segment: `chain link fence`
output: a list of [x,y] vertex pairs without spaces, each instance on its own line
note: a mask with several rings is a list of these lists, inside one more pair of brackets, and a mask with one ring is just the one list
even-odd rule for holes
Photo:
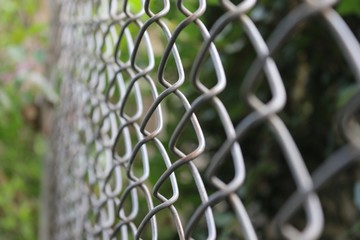
[[[52,151],[47,163],[43,219],[43,239],[256,239],[260,238],[315,239],[320,237],[326,224],[323,208],[317,190],[337,173],[360,158],[359,117],[360,96],[357,90],[360,83],[360,45],[350,28],[333,8],[336,1],[329,0],[319,1],[311,0],[294,3],[288,12],[267,32],[256,26],[256,19],[269,17],[256,0],[234,1],[229,0],[205,1],[91,0],[60,0],[54,2],[55,16],[54,51],[57,61],[55,72],[61,77],[61,102],[58,108],[52,140]],[[276,55],[286,54],[282,51],[304,23],[322,21],[321,31],[326,32],[345,60],[339,72],[350,75],[355,84],[339,111],[337,121],[344,139],[340,146],[329,152],[311,172],[307,167],[309,163],[304,157],[282,115],[289,98],[289,86],[278,66]],[[294,187],[291,193],[282,195],[281,206],[270,219],[261,220],[254,212],[258,212],[246,198],[249,191],[261,192],[261,185],[248,183],[257,176],[248,172],[247,151],[246,141],[252,136],[261,139],[263,135],[257,135],[252,131],[263,126],[272,140],[278,147],[281,157],[274,159],[287,165],[286,176],[282,181]],[[255,154],[268,147],[260,139],[250,149]],[[241,54],[251,48],[247,66]],[[227,64],[232,55],[236,67],[230,69]],[[236,75],[236,68],[245,68],[244,75]],[[308,125],[308,137],[317,130]],[[271,150],[264,158],[272,158]]]

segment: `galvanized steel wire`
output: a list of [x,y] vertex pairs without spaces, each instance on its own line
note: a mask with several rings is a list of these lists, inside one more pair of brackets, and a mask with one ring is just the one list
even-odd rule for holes
[[[297,189],[274,218],[273,223],[274,234],[289,239],[318,239],[323,230],[324,220],[322,208],[316,191],[321,185],[346,166],[359,159],[360,151],[359,124],[354,117],[360,108],[360,93],[356,94],[344,108],[340,122],[348,143],[329,156],[311,176],[306,166],[306,162],[286,125],[279,115],[287,101],[286,91],[282,77],[272,56],[279,50],[286,39],[298,25],[312,16],[321,16],[341,50],[356,81],[360,85],[360,46],[354,35],[341,17],[333,8],[334,0],[305,0],[286,15],[266,41],[248,14],[258,2],[254,0],[243,0],[238,5],[228,0],[218,0],[225,13],[208,29],[200,17],[207,12],[207,0],[197,0],[196,9],[189,9],[186,0],[165,0],[157,2],[157,11],[153,13],[154,1],[100,0],[58,0],[59,21],[57,30],[59,38],[57,67],[61,74],[61,102],[52,141],[53,145],[54,186],[52,239],[138,239],[143,238],[162,239],[162,229],[168,227],[158,224],[157,216],[163,212],[169,213],[169,223],[180,239],[191,239],[197,227],[201,225],[207,239],[216,239],[219,228],[214,218],[216,204],[227,203],[236,217],[244,239],[257,239],[257,235],[246,209],[238,193],[244,183],[246,172],[240,141],[253,127],[263,124],[268,126],[282,150],[296,185]],[[243,79],[228,79],[215,41],[229,24],[238,24],[244,31],[255,50],[257,56]],[[211,105],[222,125],[226,140],[214,155],[205,160],[207,167],[205,172],[199,170],[195,160],[204,158],[207,141],[197,114],[199,110]],[[235,125],[219,96],[225,90],[228,81],[242,81],[241,95],[253,111]],[[186,73],[178,44],[179,35],[189,26],[196,27],[203,39],[201,49],[192,49],[197,52],[190,71]],[[179,191],[179,184],[184,178],[178,173],[184,167],[188,169],[200,200],[192,215],[185,219],[176,204],[187,193]],[[183,106],[184,112],[172,132],[164,134],[172,112],[163,105],[170,96]],[[255,88],[263,71],[272,97],[265,103],[255,95]],[[193,130],[197,145],[184,150],[177,145],[182,134],[189,125]],[[213,69],[216,76],[216,83],[209,86],[201,75],[205,59],[211,59]],[[303,229],[296,228],[289,221],[298,208],[304,208],[307,223]],[[218,176],[225,159],[232,162],[234,174],[230,180],[225,182]],[[160,59],[154,52],[159,42],[155,43],[152,27],[166,39]],[[171,26],[166,19],[170,11],[175,9],[182,17],[177,26]],[[169,59],[174,59],[176,79],[169,79],[165,73]],[[166,168],[154,183],[149,180],[157,163]],[[189,100],[182,88],[185,84],[200,93],[195,99]],[[171,185],[167,193],[162,190],[166,183]],[[209,191],[209,185],[216,190]]]

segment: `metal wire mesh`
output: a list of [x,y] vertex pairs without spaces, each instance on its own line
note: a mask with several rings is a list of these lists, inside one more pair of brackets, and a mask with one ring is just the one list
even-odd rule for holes
[[[246,172],[240,140],[254,127],[262,124],[268,126],[282,151],[297,189],[279,211],[272,221],[274,236],[282,236],[289,239],[316,239],[321,235],[324,223],[323,211],[316,190],[325,182],[360,156],[359,127],[356,115],[360,106],[360,95],[356,93],[343,110],[340,121],[347,143],[328,157],[311,176],[301,153],[285,123],[279,115],[287,101],[286,91],[282,77],[272,56],[280,49],[287,38],[300,23],[315,15],[322,18],[341,50],[356,81],[360,85],[360,45],[347,25],[332,7],[337,1],[304,1],[293,8],[274,29],[267,42],[248,14],[257,5],[255,0],[244,0],[237,4],[228,0],[210,1],[169,1],[73,0],[56,1],[59,13],[58,34],[58,68],[61,75],[61,100],[52,141],[53,151],[51,178],[52,186],[51,196],[47,206],[50,212],[48,217],[51,239],[166,239],[172,237],[182,239],[196,238],[217,239],[221,231],[231,231],[230,227],[221,225],[217,220],[218,213],[228,211],[236,218],[238,238],[257,239],[256,229],[239,194],[246,178]],[[246,75],[233,79],[228,78],[216,41],[231,24],[238,26],[248,38],[254,49],[256,56]],[[241,121],[235,122],[219,95],[227,91],[226,86],[231,81],[242,81],[241,95],[252,110]],[[213,140],[203,131],[202,124],[209,124],[219,121],[225,139],[210,155],[206,148]],[[194,28],[199,33],[200,47],[195,47],[195,37],[188,37],[189,48],[194,41],[193,58],[183,57],[182,34],[189,28]],[[207,13],[209,3],[221,5],[223,12],[211,27],[205,25],[201,17]],[[266,81],[271,98],[264,102],[254,92],[259,81]],[[289,220],[300,207],[305,211],[305,227],[295,227]],[[212,117],[208,123],[200,116],[203,109],[211,109]],[[201,73],[206,68],[212,69],[214,81],[204,78]],[[168,21],[169,13],[176,12],[179,20],[176,26]],[[190,208],[182,205],[184,201],[190,202]]]

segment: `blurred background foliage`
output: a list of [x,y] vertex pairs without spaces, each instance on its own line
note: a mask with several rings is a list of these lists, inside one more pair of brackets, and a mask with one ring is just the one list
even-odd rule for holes
[[[53,104],[57,102],[57,95],[47,80],[46,55],[49,35],[47,0],[1,0],[0,15],[0,198],[0,239],[37,239],[40,186],[42,160],[46,151],[46,138],[51,130],[43,103]],[[354,80],[347,66],[324,24],[318,16],[298,27],[297,31],[274,57],[287,88],[289,100],[282,116],[299,146],[310,169],[314,169],[335,149],[343,143],[341,135],[337,133],[334,123],[336,112],[346,100],[354,87]],[[290,179],[281,151],[266,127],[258,127],[251,132],[242,143],[248,171],[246,183],[239,193],[243,197],[261,238],[267,236],[266,225],[295,187],[283,179]],[[357,220],[359,216],[351,198],[354,181],[360,175],[353,168],[341,175],[332,187],[324,190],[322,200],[327,211],[326,217],[331,226],[325,231],[325,239],[333,239],[332,236],[351,238],[359,232]],[[216,45],[221,53],[228,79],[241,79],[255,57],[254,51],[240,26],[232,23],[216,40]],[[301,1],[263,0],[249,13],[266,39],[282,18]],[[195,51],[203,42],[197,29],[190,26],[179,37],[179,47],[187,75],[190,70]],[[236,125],[249,111],[246,106],[239,106],[231,103],[239,101],[241,81],[229,81],[225,93],[220,95]],[[202,127],[209,140],[207,151],[212,155],[224,138],[220,123],[214,121],[214,112],[210,111],[199,112],[199,118],[203,120]],[[336,7],[359,39],[360,33],[360,5],[358,0],[344,0]],[[240,235],[234,216],[225,213],[216,217],[218,226],[226,226],[234,232],[220,232],[219,239],[231,239]],[[202,18],[209,29],[224,12],[216,0],[209,0],[207,12]],[[181,202],[179,208],[191,214],[196,196],[192,182],[188,182],[180,187],[187,192],[187,201]],[[176,26],[183,18],[173,7],[169,14],[167,22],[168,26]],[[257,94],[263,99],[269,98],[269,94],[264,86],[259,86]],[[190,99],[194,99],[199,95],[186,86],[182,89]],[[213,71],[203,71],[200,76],[215,81]],[[231,176],[231,166],[223,166],[224,172]],[[169,101],[172,110],[177,105]],[[195,9],[197,0],[189,7]],[[170,133],[175,126],[168,125]],[[336,196],[339,201],[332,200]],[[157,178],[152,176],[154,183]],[[211,66],[211,62],[205,63]]]
[[18,240],[23,239],[37,239],[37,229],[38,223],[41,170],[42,162],[45,152],[45,136],[48,130],[44,128],[41,122],[41,109],[40,104],[46,99],[54,99],[56,94],[51,89],[45,77],[45,63],[47,42],[48,20],[48,11],[44,0],[0,0],[0,6],[0,118],[0,239]]
[[[291,34],[273,56],[278,67],[286,88],[288,99],[285,108],[280,115],[293,136],[311,173],[333,152],[345,143],[337,124],[338,112],[352,94],[358,87],[337,43],[333,38],[324,20],[319,16],[313,16],[297,26],[296,30]],[[296,187],[280,147],[270,130],[265,123],[250,130],[240,142],[244,156],[247,169],[247,177],[244,185],[239,192],[243,199],[261,239],[269,239],[269,223],[279,209]],[[228,85],[220,97],[226,106],[235,126],[251,111],[241,98],[242,79],[257,55],[240,24],[234,23],[225,29],[215,41],[221,54],[228,80]],[[358,230],[354,231],[359,225],[359,212],[354,203],[354,186],[359,177],[359,169],[349,168],[325,185],[319,193],[324,208],[326,227],[322,239],[359,239]],[[260,1],[249,14],[266,40],[283,18],[303,1],[290,1],[275,0],[271,1]],[[335,6],[358,39],[360,39],[360,5],[358,1],[344,1]],[[222,143],[221,133],[213,130],[222,128],[220,122],[203,121],[204,132],[208,132],[209,136],[218,141],[207,147],[211,155]],[[265,77],[261,75],[261,81],[256,90],[256,95],[265,102],[271,97],[266,84]],[[223,15],[223,10],[216,5],[211,5],[208,10],[212,13],[205,16],[204,20],[210,28],[217,16]],[[303,212],[299,211],[292,221],[299,228],[304,226]],[[224,165],[221,170],[225,181],[231,177],[231,165]],[[233,226],[234,220],[226,213],[217,217],[224,218],[225,226]],[[214,76],[213,72],[204,72],[204,80]],[[237,238],[225,234],[225,239]]]
[[[300,23],[273,56],[278,67],[286,88],[288,99],[285,108],[279,115],[284,121],[300,150],[311,174],[329,156],[345,142],[337,122],[339,111],[359,88],[338,44],[334,39],[326,23],[321,16],[315,15]],[[238,192],[244,201],[260,239],[271,239],[269,227],[272,219],[291,194],[297,189],[281,149],[270,129],[265,123],[251,129],[240,142],[244,156],[247,175],[244,186]],[[242,80],[257,55],[240,23],[235,21],[222,30],[215,40],[227,77],[227,87],[219,96],[226,107],[235,126],[251,112],[241,97]],[[360,170],[352,166],[327,183],[320,191],[320,198],[324,209],[326,225],[322,239],[359,239],[359,210],[356,206],[354,188],[360,177]],[[248,13],[266,41],[282,19],[303,1],[262,0]],[[202,108],[196,112],[206,139],[206,154],[194,161],[203,173],[209,160],[226,139],[222,125],[216,112],[210,104],[204,104]],[[193,25],[189,25],[181,32],[176,42],[185,70],[185,76],[189,77],[194,59],[203,42],[200,32]],[[188,219],[200,202],[193,182],[186,183],[186,170],[179,170],[178,174],[182,177],[183,182],[180,186],[180,198],[175,205],[184,219]],[[232,210],[229,206],[219,206],[220,211],[215,211],[215,218],[219,227],[218,239],[241,239],[242,234]],[[360,3],[356,0],[347,0],[339,2],[335,7],[358,39],[360,39]],[[166,109],[170,109],[165,132],[171,133],[184,112],[183,106],[179,104],[178,99],[169,97]],[[209,30],[225,12],[216,0],[208,2],[207,10],[201,18]],[[202,64],[199,80],[212,87],[217,79],[209,56]],[[184,130],[178,144],[183,149],[188,153],[198,145],[193,132]],[[166,18],[166,22],[172,31],[185,18],[173,6]],[[230,155],[219,171],[219,177],[226,182],[232,179],[234,173]],[[260,76],[261,80],[255,92],[258,97],[266,102],[271,98],[264,76]],[[165,69],[165,79],[175,81],[177,77],[176,65],[171,57]],[[201,95],[187,82],[179,89],[192,101]],[[291,222],[300,228],[304,227],[304,213],[300,210]],[[204,223],[200,223],[194,234],[195,239],[205,239]],[[197,1],[185,3],[186,7],[193,10],[198,7]],[[210,186],[206,186],[210,194],[214,189]],[[160,49],[157,61],[163,56]],[[168,239],[176,239],[176,236],[169,235]],[[153,175],[154,181],[158,178]]]

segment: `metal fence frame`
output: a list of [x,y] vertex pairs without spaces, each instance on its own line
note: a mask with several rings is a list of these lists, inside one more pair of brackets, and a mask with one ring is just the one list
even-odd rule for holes
[[[130,6],[131,1],[69,0],[54,1],[54,53],[58,59],[54,72],[61,74],[61,102],[57,112],[56,125],[52,137],[52,150],[49,154],[44,180],[45,188],[42,233],[42,239],[110,239],[118,237],[122,239],[139,239],[146,225],[150,224],[152,239],[161,239],[161,226],[157,226],[156,215],[162,211],[169,211],[179,239],[189,239],[203,217],[208,239],[216,239],[217,227],[214,218],[214,206],[226,201],[232,209],[245,239],[257,239],[256,232],[238,193],[244,182],[246,172],[239,140],[253,127],[260,124],[268,125],[282,149],[297,187],[294,193],[283,206],[273,220],[275,233],[289,239],[317,239],[322,233],[324,222],[322,208],[316,190],[336,173],[359,158],[360,152],[359,124],[354,117],[360,107],[360,94],[355,94],[342,111],[340,122],[348,143],[329,156],[317,170],[311,175],[299,150],[290,132],[278,114],[286,103],[286,93],[282,78],[272,57],[290,33],[303,21],[314,15],[321,16],[341,50],[356,81],[360,85],[360,45],[347,25],[337,12],[332,8],[336,1],[330,0],[318,1],[312,0],[304,1],[293,9],[277,26],[266,42],[248,14],[256,4],[256,0],[245,0],[237,5],[228,0],[218,0],[224,12],[209,31],[201,19],[207,8],[205,0],[198,0],[198,9],[190,11],[183,0],[174,1],[164,0],[160,12],[151,12],[150,1],[138,1],[142,8],[133,10]],[[228,80],[215,41],[225,27],[233,22],[240,23],[258,55],[243,80],[242,95],[253,111],[234,126],[226,108],[218,96],[225,88]],[[201,173],[194,161],[203,156],[206,143],[196,112],[207,104],[211,104],[222,124],[227,140],[207,162],[207,170]],[[201,202],[190,219],[182,220],[175,205],[179,197],[178,182],[183,180],[175,174],[183,166],[187,166],[196,186]],[[190,73],[185,74],[177,44],[178,35],[189,25],[196,26],[204,39],[195,59]],[[164,119],[164,114],[172,114],[161,105],[168,96],[173,96],[186,110],[169,139],[169,147],[159,136],[167,123]],[[146,148],[151,143],[159,151],[166,169],[153,187],[148,185],[150,172],[149,163],[153,155]],[[156,70],[152,37],[148,29],[155,24],[168,40]],[[199,145],[187,153],[179,149],[177,142],[188,123],[193,127]],[[209,55],[212,61],[218,82],[209,88],[199,76],[204,60]],[[261,70],[265,73],[272,97],[269,102],[263,102],[253,93]],[[223,182],[217,174],[226,155],[231,155],[235,173],[230,182]],[[306,226],[299,230],[288,222],[299,207],[304,209],[306,216]],[[165,20],[170,8],[177,9],[184,19],[171,31]],[[167,61],[170,57],[174,58],[179,78],[174,82],[167,80],[164,73]],[[190,102],[180,88],[185,83],[201,93],[194,101]],[[139,81],[145,82],[152,98],[150,106],[145,110]],[[138,225],[133,221],[139,213],[139,200],[142,196],[147,204],[147,212]],[[135,95],[136,110],[131,116],[124,110],[133,90]],[[160,188],[166,181],[170,181],[173,192],[171,198],[161,193]],[[141,44],[146,46],[146,65],[138,65]],[[142,160],[141,174],[135,173],[134,163]],[[137,38],[133,38],[129,25],[138,26]],[[121,53],[121,42],[126,42],[129,54]],[[213,186],[217,190],[209,194],[204,182]],[[121,142],[124,147],[123,154],[117,153],[116,146]],[[127,198],[131,199],[131,209],[123,209]],[[116,103],[111,99],[117,90],[121,96]],[[156,126],[152,131],[147,129],[150,121]],[[120,28],[112,28],[116,24]]]

